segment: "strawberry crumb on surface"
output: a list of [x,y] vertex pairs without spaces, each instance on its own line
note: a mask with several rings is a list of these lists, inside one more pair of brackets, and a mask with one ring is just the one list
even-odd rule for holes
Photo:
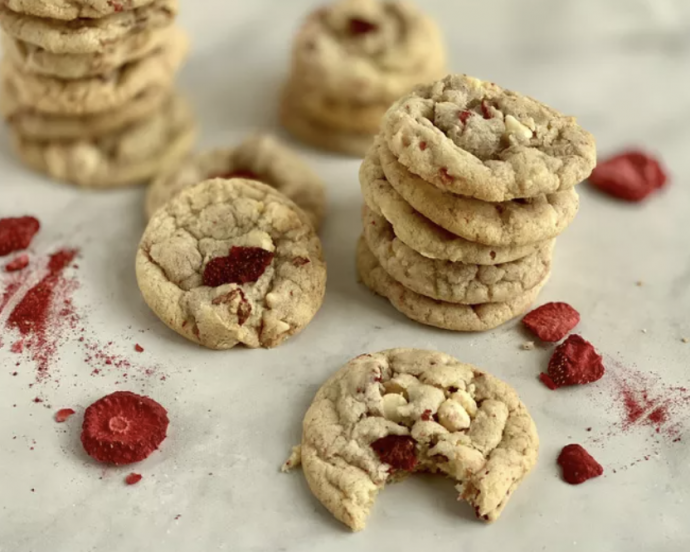
[[63,423],[69,419],[69,418],[75,414],[74,410],[70,408],[66,408],[58,411],[55,415],[55,421],[58,423]]
[[144,352],[144,348],[140,345],[139,344],[135,344],[135,351],[140,353],[143,352]]
[[130,473],[125,479],[126,484],[131,486],[136,484],[140,482],[143,478],[144,477],[140,474],[136,473]]

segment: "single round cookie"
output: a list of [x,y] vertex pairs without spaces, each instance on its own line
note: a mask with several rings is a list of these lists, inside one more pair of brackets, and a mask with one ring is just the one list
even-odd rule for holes
[[17,92],[8,82],[3,82],[0,97],[0,111],[16,132],[25,138],[35,140],[73,140],[88,139],[114,133],[154,115],[171,95],[170,88],[152,87],[143,91],[126,104],[116,109],[94,114],[78,116],[47,114],[38,112],[30,107],[20,104],[17,100]]
[[357,250],[357,266],[360,277],[365,285],[375,293],[384,297],[399,311],[409,318],[423,324],[449,330],[463,332],[477,332],[491,330],[525,313],[536,298],[548,279],[549,274],[533,288],[505,302],[468,305],[439,301],[419,294],[405,287],[390,276],[380,265],[376,258],[367,246],[364,239],[360,238]]
[[29,166],[56,179],[89,188],[111,188],[143,183],[154,177],[167,167],[177,164],[187,155],[193,146],[196,132],[192,115],[186,103],[180,97],[173,97],[159,108],[158,112],[151,117],[110,135],[93,139],[45,141],[26,138],[16,131],[13,132],[13,146],[18,157]]
[[6,59],[2,61],[2,75],[4,80],[17,91],[17,99],[24,105],[44,113],[66,115],[81,115],[105,112],[126,104],[150,87],[169,87],[173,81],[176,73],[187,54],[189,43],[186,34],[181,34],[178,39],[143,59],[128,64],[117,70],[108,78],[98,77],[76,80],[64,80],[32,74]]
[[363,195],[367,205],[372,211],[386,218],[392,225],[396,236],[409,247],[427,258],[474,264],[493,265],[513,261],[536,253],[545,243],[503,247],[492,247],[472,242],[457,236],[438,226],[416,211],[394,190],[385,178],[376,149],[371,149],[360,168],[360,182]]
[[366,133],[347,132],[330,127],[322,123],[309,118],[304,112],[300,111],[298,104],[289,91],[286,90],[281,101],[280,117],[282,126],[299,140],[316,148],[362,158],[374,142],[374,134]]
[[29,43],[2,34],[2,47],[13,63],[31,73],[68,80],[88,78],[110,73],[124,65],[141,59],[166,46],[172,42],[184,40],[183,31],[176,27],[145,30],[108,46],[103,52],[79,54],[56,54]]
[[320,388],[305,416],[299,457],[305,477],[312,492],[335,517],[355,531],[364,529],[378,493],[387,483],[399,481],[416,472],[441,473],[454,480],[460,498],[470,504],[479,519],[492,523],[498,518],[514,492],[536,464],[539,448],[539,439],[533,419],[515,391],[505,382],[471,365],[463,363],[444,353],[414,349],[393,349],[371,354],[363,354],[352,360],[337,372]]
[[133,10],[123,11],[101,18],[82,18],[72,21],[62,21],[21,14],[8,8],[0,2],[0,25],[6,34],[13,38],[24,41],[56,54],[80,54],[104,52],[112,49],[113,45],[132,38],[140,33],[170,26],[176,17],[178,10],[178,0],[156,0],[149,4]]
[[293,48],[292,72],[302,86],[323,91],[325,97],[336,98],[348,103],[367,104],[389,104],[419,84],[441,78],[445,73],[445,51],[440,32],[436,24],[413,4],[406,2],[381,2],[377,0],[340,0],[314,12],[309,16],[296,36]]
[[229,349],[240,343],[252,348],[277,346],[289,337],[298,333],[308,324],[321,306],[325,292],[326,270],[319,239],[307,215],[290,200],[269,186],[255,181],[236,178],[209,180],[183,190],[153,215],[142,238],[136,258],[137,281],[145,301],[157,316],[173,330],[190,340],[212,349]]
[[45,18],[69,21],[80,18],[99,18],[129,10],[132,10],[149,4],[154,0],[2,0],[3,4],[15,12]]
[[413,208],[440,226],[452,233],[474,242],[499,246],[525,245],[554,238],[564,231],[576,216],[579,208],[579,196],[573,188],[564,191],[525,199],[519,199],[497,203],[490,203],[446,192],[426,182],[406,169],[385,146],[381,145],[378,149],[382,167],[389,183]]
[[236,147],[215,150],[192,157],[183,164],[168,171],[155,180],[148,190],[145,202],[146,215],[149,219],[157,210],[183,189],[212,178],[230,178],[236,176],[258,180],[275,188],[302,208],[309,217],[317,230],[322,221],[325,209],[325,192],[323,182],[313,170],[296,154],[273,137],[268,135],[254,135]]
[[431,85],[421,86],[414,92],[398,100],[387,113],[382,124],[382,133],[389,148],[398,160],[413,173],[442,190],[492,202],[502,202],[518,198],[526,198],[568,190],[586,178],[596,164],[595,139],[577,124],[575,118],[566,116],[535,100],[465,75],[451,75]]
[[551,268],[552,254],[552,242],[545,245],[536,253],[516,261],[495,265],[480,265],[428,259],[407,246],[396,237],[392,227],[385,218],[374,213],[365,206],[363,214],[364,236],[368,247],[384,270],[395,280],[416,293],[438,300],[452,303],[471,304],[508,301],[528,291],[545,279]]

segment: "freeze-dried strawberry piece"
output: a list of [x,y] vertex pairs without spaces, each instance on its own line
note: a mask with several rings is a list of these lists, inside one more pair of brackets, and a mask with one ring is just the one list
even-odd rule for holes
[[30,260],[28,254],[23,254],[18,256],[7,264],[5,267],[5,272],[14,272],[22,270],[28,266]]
[[58,423],[63,423],[68,420],[71,416],[75,414],[74,410],[70,408],[65,408],[67,409],[62,409],[58,411],[55,415],[55,421]]
[[413,471],[417,465],[416,446],[416,442],[411,436],[405,436],[389,435],[373,442],[371,446],[382,462],[390,465],[394,470],[409,471]]
[[527,314],[523,319],[524,325],[542,340],[548,342],[554,342],[559,341],[565,337],[572,329],[576,327],[580,320],[580,314],[572,307],[566,303],[560,302],[552,302],[541,306]]
[[598,380],[604,375],[605,369],[602,362],[602,358],[591,344],[578,335],[574,334],[556,348],[549,362],[548,373],[554,384],[558,387],[573,385],[580,385],[594,382]]
[[581,446],[577,444],[570,444],[563,448],[558,458],[557,462],[561,466],[563,479],[567,482],[573,485],[581,484],[590,479],[602,475],[604,471],[603,467]]
[[556,390],[558,387],[547,373],[541,373],[539,376],[540,381],[549,389],[552,390]]
[[140,482],[143,478],[144,477],[140,474],[136,473],[130,473],[125,479],[126,484],[129,485],[134,485]]
[[121,465],[142,461],[157,449],[166,437],[169,422],[166,411],[160,404],[149,398],[124,391],[111,394],[97,401],[86,409],[82,429],[81,440],[87,454],[99,461]]
[[204,285],[211,287],[217,287],[228,283],[243,284],[255,282],[261,277],[274,258],[274,253],[255,247],[232,247],[227,257],[217,257],[208,262],[204,271],[203,278]]
[[643,152],[633,150],[613,157],[597,165],[589,179],[590,183],[609,195],[632,202],[639,202],[656,190],[663,187],[667,181],[667,176],[659,161]]
[[25,217],[0,219],[0,256],[4,256],[16,251],[26,249],[30,245],[33,238],[40,228],[40,223],[35,217],[26,216]]

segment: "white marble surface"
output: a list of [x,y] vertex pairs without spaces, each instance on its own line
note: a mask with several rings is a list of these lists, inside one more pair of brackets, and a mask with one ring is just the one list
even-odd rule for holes
[[[535,378],[549,357],[549,350],[520,351],[525,335],[513,324],[483,335],[458,335],[413,324],[355,282],[353,255],[359,224],[358,163],[302,149],[328,183],[330,214],[322,234],[329,263],[329,284],[325,306],[305,333],[274,351],[205,352],[175,336],[152,316],[138,294],[131,264],[142,226],[142,190],[90,194],[52,183],[25,170],[10,157],[4,130],[0,142],[0,216],[35,213],[45,225],[32,250],[39,255],[66,244],[82,248],[76,305],[88,327],[124,357],[163,365],[168,380],[149,378],[129,388],[152,395],[170,410],[171,432],[161,451],[136,468],[145,478],[137,487],[125,487],[122,479],[131,469],[106,469],[87,460],[78,443],[79,417],[60,427],[52,421],[52,411],[30,401],[40,392],[51,405],[83,407],[115,389],[116,374],[94,379],[73,342],[63,345],[55,382],[30,389],[35,369],[25,361],[17,377],[10,377],[16,358],[5,346],[0,353],[0,552],[276,551],[507,550],[512,552],[596,550],[602,552],[682,551],[690,548],[689,420],[681,443],[659,445],[650,461],[621,469],[647,451],[651,429],[623,432],[605,445],[590,440],[618,420],[607,394],[594,387],[550,394]],[[680,341],[690,334],[690,185],[690,3],[685,0],[421,0],[422,5],[438,18],[447,35],[454,68],[530,94],[576,116],[597,136],[602,153],[637,144],[662,155],[672,175],[672,186],[643,205],[624,205],[581,186],[582,210],[576,222],[559,241],[554,276],[539,301],[566,300],[584,314],[579,330],[606,355],[607,361],[658,373],[669,383],[689,384],[690,345]],[[537,420],[543,444],[538,467],[516,494],[499,522],[489,528],[474,520],[446,480],[422,477],[389,488],[381,495],[366,531],[353,536],[335,521],[310,494],[301,474],[283,475],[277,471],[293,443],[299,440],[301,419],[319,384],[353,355],[398,346],[438,349],[480,366],[513,383]],[[305,11],[318,3],[305,0],[183,1],[182,23],[193,35],[195,48],[180,81],[195,103],[203,126],[202,147],[233,142],[253,128],[273,126],[279,84],[284,75],[290,38]],[[560,482],[554,457],[570,441],[588,445],[607,470],[606,476],[575,488]],[[134,357],[133,342],[144,345],[145,357]]]

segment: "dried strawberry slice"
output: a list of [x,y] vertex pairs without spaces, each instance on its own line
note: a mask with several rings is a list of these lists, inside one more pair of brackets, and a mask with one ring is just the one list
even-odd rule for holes
[[274,253],[255,247],[232,247],[227,257],[217,257],[208,262],[204,270],[203,279],[204,286],[217,287],[228,283],[243,284],[255,282],[261,277],[274,258]]
[[552,302],[541,306],[527,314],[523,319],[524,325],[542,340],[548,342],[557,342],[564,338],[572,329],[576,327],[580,320],[580,314],[572,307],[566,303],[560,302]]
[[594,382],[603,377],[605,370],[602,362],[602,358],[591,344],[578,335],[573,334],[560,345],[556,349],[549,362],[548,373],[555,386],[559,387],[573,385],[581,385]]
[[663,187],[667,181],[667,176],[658,160],[640,151],[629,151],[613,157],[597,165],[589,179],[590,183],[609,195],[632,202],[639,202],[656,190]]
[[97,461],[121,465],[142,461],[157,449],[166,437],[169,422],[166,411],[160,404],[149,398],[124,391],[111,394],[97,401],[86,409],[82,429],[81,440],[86,453]]
[[575,444],[570,444],[563,448],[558,458],[557,462],[561,466],[563,479],[567,482],[573,485],[581,484],[588,480],[603,475],[604,469],[581,445]]
[[390,465],[393,470],[407,471],[410,472],[414,470],[418,462],[416,454],[416,442],[411,436],[405,436],[389,435],[373,442],[371,446],[382,462]]
[[0,256],[4,256],[16,251],[23,250],[29,247],[33,238],[40,228],[40,223],[36,218],[27,216],[25,217],[0,219]]

